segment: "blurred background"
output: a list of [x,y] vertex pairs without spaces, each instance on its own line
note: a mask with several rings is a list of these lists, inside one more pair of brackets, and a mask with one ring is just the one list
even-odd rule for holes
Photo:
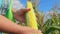
[[[38,22],[38,28],[42,31],[42,33],[45,33],[46,34],[45,32],[50,31],[51,30],[51,33],[48,34],[60,34],[60,28],[59,28],[60,27],[60,0],[31,0],[33,7],[37,16],[37,18],[38,19],[37,22]],[[27,0],[19,0],[19,1],[16,0],[13,3],[15,3],[15,4],[13,4],[13,7],[17,9],[26,8],[26,2],[27,2]],[[2,1],[0,0],[0,3],[1,5],[0,5],[0,7],[2,7],[2,9],[0,8],[0,13],[1,13],[1,10],[3,13],[3,15],[8,6],[8,4],[6,3],[7,2],[6,0]],[[52,30],[54,28],[55,28],[53,32],[51,29],[49,30],[50,26],[53,26]],[[1,1],[4,5],[1,4]],[[2,10],[2,9],[5,9],[5,10]],[[15,5],[17,3],[17,5]],[[20,25],[21,23],[19,23]],[[56,25],[57,27],[55,27]],[[24,24],[21,24],[24,25]],[[3,7],[3,6],[5,6]],[[6,2],[5,1],[6,1]]]

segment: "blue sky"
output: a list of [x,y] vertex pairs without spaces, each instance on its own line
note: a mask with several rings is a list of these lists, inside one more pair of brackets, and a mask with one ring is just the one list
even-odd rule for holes
[[26,6],[26,0],[20,0],[21,3],[25,6]]
[[[60,7],[60,0],[40,0],[37,6],[38,10],[40,11],[44,11],[45,14],[48,10],[49,12],[49,8],[50,9],[56,4],[58,4],[58,7]],[[26,3],[26,0],[20,0],[20,1],[25,7]]]
[[39,2],[40,6],[39,4],[38,8],[41,12],[42,11],[46,12],[50,9],[56,4],[58,4],[60,6],[59,2],[60,4],[60,0],[40,0],[40,4]]

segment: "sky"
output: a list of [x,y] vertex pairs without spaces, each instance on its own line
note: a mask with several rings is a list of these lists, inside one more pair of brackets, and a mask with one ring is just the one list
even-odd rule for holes
[[41,12],[42,11],[47,12],[48,11],[56,4],[58,4],[60,6],[59,2],[60,4],[60,0],[40,0],[38,8]]
[[[58,7],[60,7],[60,0],[40,0],[38,3],[37,8],[41,13],[43,11],[45,13],[49,11],[55,4],[58,4]],[[25,8],[26,4],[26,0],[20,0],[20,1],[24,6]]]
[[[22,1],[15,0],[11,0],[14,1],[12,3],[12,7],[16,9],[17,10],[21,9],[22,7],[23,9],[25,5],[24,5]],[[26,3],[25,1],[24,3]]]

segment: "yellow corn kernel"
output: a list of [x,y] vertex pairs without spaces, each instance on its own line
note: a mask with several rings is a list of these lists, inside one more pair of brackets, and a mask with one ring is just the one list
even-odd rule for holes
[[27,25],[30,27],[34,29],[38,29],[36,18],[34,11],[32,4],[32,2],[31,1],[27,1],[27,8],[28,8],[32,9],[28,12],[26,14]]

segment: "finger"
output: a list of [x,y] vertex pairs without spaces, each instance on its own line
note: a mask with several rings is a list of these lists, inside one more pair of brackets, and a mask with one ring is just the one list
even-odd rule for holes
[[40,33],[38,34],[42,34],[41,30],[37,31]]
[[30,11],[30,9],[28,8],[24,9],[21,9],[19,10],[23,12],[21,13],[24,13]]
[[29,11],[31,9],[21,9],[16,12],[18,15],[22,15]]
[[36,34],[42,34],[41,30],[37,30],[33,33]]
[[15,13],[17,11],[13,8],[12,7],[12,12]]

